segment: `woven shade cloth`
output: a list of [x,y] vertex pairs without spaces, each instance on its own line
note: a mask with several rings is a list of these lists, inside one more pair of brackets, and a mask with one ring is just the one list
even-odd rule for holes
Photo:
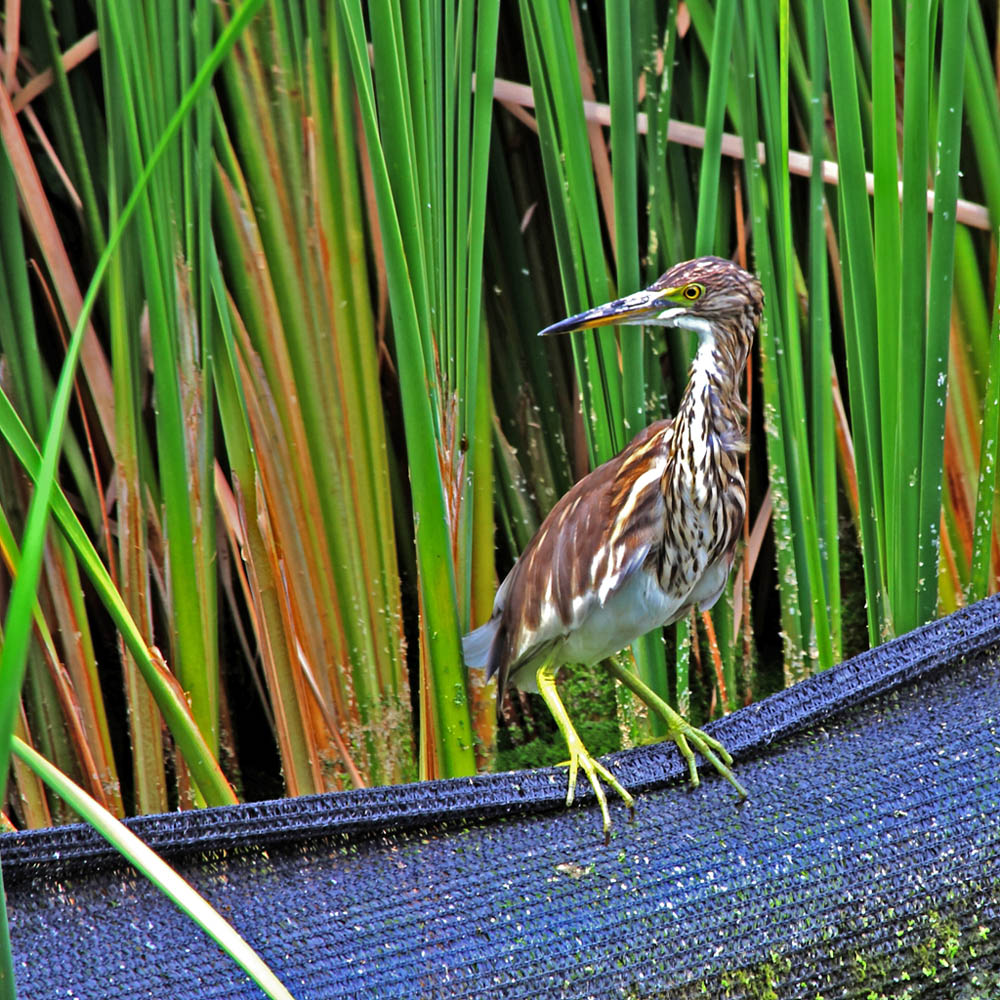
[[[624,784],[639,795],[633,820],[620,802],[612,802],[613,836],[606,846],[595,802],[582,781],[579,806],[565,809],[566,772],[557,768],[358,791],[135,819],[127,825],[171,862],[236,926],[297,998],[782,998],[943,998],[997,1000],[1000,987],[1000,602],[993,597],[719,720],[708,727],[732,752],[751,799],[737,808],[732,788],[702,763],[700,788],[686,789],[684,766],[672,743],[626,751],[607,759]],[[233,963],[87,828],[78,826],[0,836],[19,998],[256,998],[262,994]]]

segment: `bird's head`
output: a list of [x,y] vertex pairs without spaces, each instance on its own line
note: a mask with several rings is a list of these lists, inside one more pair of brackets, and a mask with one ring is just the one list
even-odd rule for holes
[[674,265],[648,288],[560,321],[541,331],[541,336],[609,325],[658,325],[686,329],[698,333],[703,339],[712,336],[721,328],[743,327],[756,328],[762,311],[763,297],[758,279],[731,261],[716,257],[704,257]]

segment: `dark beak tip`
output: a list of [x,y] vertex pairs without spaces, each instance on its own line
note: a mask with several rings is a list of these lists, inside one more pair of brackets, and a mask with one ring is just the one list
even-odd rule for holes
[[578,328],[565,320],[547,326],[538,332],[538,337],[546,337],[571,332]]
[[554,323],[539,331],[539,336],[548,336],[601,327],[628,325],[644,325],[649,305],[648,298],[638,301],[643,293],[617,300]]

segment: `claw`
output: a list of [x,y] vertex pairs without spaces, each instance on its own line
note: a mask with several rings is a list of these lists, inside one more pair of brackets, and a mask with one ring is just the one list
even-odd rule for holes
[[547,664],[543,664],[537,671],[538,687],[567,743],[569,758],[564,764],[569,770],[566,804],[570,806],[574,801],[578,771],[582,768],[593,790],[601,810],[604,835],[608,843],[611,824],[606,795],[602,781],[614,790],[630,809],[634,809],[634,799],[607,767],[589,753],[576,731],[560,699],[555,685],[554,672]]

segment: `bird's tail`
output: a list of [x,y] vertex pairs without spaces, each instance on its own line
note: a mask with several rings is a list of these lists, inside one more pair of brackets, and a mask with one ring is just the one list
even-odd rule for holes
[[489,669],[491,665],[491,652],[499,623],[499,618],[492,618],[483,625],[462,637],[463,658],[467,667],[471,669]]
[[499,673],[499,678],[496,703],[496,711],[498,723],[503,717],[503,694],[507,684],[507,670],[501,670],[501,661],[505,644],[506,631],[501,632],[501,618],[497,615],[462,638],[463,658],[468,669],[485,669],[487,682]]

